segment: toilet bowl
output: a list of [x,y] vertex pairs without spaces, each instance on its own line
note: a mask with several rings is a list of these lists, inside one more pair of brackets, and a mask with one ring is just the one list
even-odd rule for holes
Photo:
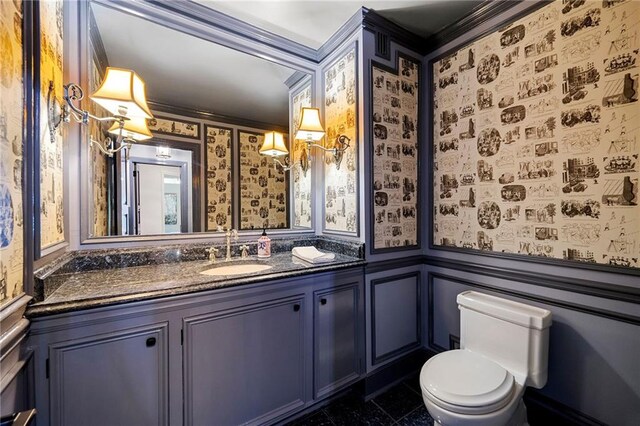
[[461,349],[443,352],[429,359],[422,368],[420,375],[420,385],[425,406],[436,422],[443,425],[521,426],[526,424],[526,410],[522,398],[526,386],[543,387],[546,382],[548,337],[548,329],[551,323],[551,313],[546,310],[475,292],[466,292],[458,295],[458,303],[461,314]]
[[421,370],[420,382],[424,404],[432,417],[439,423],[445,425],[522,425],[525,419],[520,418],[524,406],[519,409],[524,387],[516,381],[513,375],[496,363],[482,356],[466,350],[456,350],[446,352],[427,361]]

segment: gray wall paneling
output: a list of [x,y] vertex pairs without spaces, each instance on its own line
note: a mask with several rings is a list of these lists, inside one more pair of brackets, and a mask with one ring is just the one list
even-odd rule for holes
[[588,300],[578,297],[574,293],[552,289],[546,289],[509,280],[498,280],[479,275],[449,269],[427,266],[426,271],[428,302],[425,308],[428,317],[427,348],[436,351],[449,350],[451,341],[459,337],[460,326],[456,298],[457,293],[468,290],[480,291],[548,309],[554,314],[550,333],[549,366],[549,379],[541,394],[569,407],[608,424],[627,425],[634,424],[640,416],[640,377],[637,360],[640,349],[640,310],[639,306],[616,302],[619,312],[635,313],[635,320],[622,321],[609,315],[602,305],[610,304],[592,297]]
[[395,360],[422,346],[422,330],[424,322],[422,315],[422,297],[423,291],[422,266],[418,263],[413,266],[393,269],[372,273],[367,273],[365,281],[366,333],[366,351],[367,371],[368,375]]

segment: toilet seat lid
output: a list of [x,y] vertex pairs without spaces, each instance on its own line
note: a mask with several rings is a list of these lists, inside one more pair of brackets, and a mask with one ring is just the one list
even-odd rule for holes
[[500,403],[510,396],[514,385],[514,377],[503,367],[491,360],[483,356],[467,350],[452,350],[437,355],[429,359],[425,364],[420,375],[420,383],[423,390],[428,392],[436,398],[446,403],[466,407],[473,407],[492,406]]

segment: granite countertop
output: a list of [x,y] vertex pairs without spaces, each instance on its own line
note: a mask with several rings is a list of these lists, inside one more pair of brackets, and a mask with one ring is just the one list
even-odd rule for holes
[[[121,264],[110,267],[80,268],[69,267],[73,262],[68,259],[50,268],[40,275],[41,297],[29,306],[26,315],[31,318],[122,303],[250,284],[271,280],[288,278],[315,273],[331,271],[366,265],[362,257],[353,257],[354,252],[345,251],[349,254],[336,253],[334,261],[317,264],[311,264],[296,258],[288,252],[277,252],[267,259],[259,259],[255,255],[243,260],[238,257],[228,262],[219,259],[213,264],[207,260],[195,259],[186,261],[146,262],[131,262],[131,266]],[[200,274],[211,268],[249,263],[270,265],[271,269],[257,273],[215,276]]]

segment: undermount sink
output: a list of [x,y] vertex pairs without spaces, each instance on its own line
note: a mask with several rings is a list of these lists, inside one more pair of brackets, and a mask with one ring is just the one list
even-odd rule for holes
[[202,274],[212,276],[221,276],[232,275],[247,274],[265,271],[271,269],[273,266],[262,264],[237,264],[233,265],[217,266],[199,273]]

